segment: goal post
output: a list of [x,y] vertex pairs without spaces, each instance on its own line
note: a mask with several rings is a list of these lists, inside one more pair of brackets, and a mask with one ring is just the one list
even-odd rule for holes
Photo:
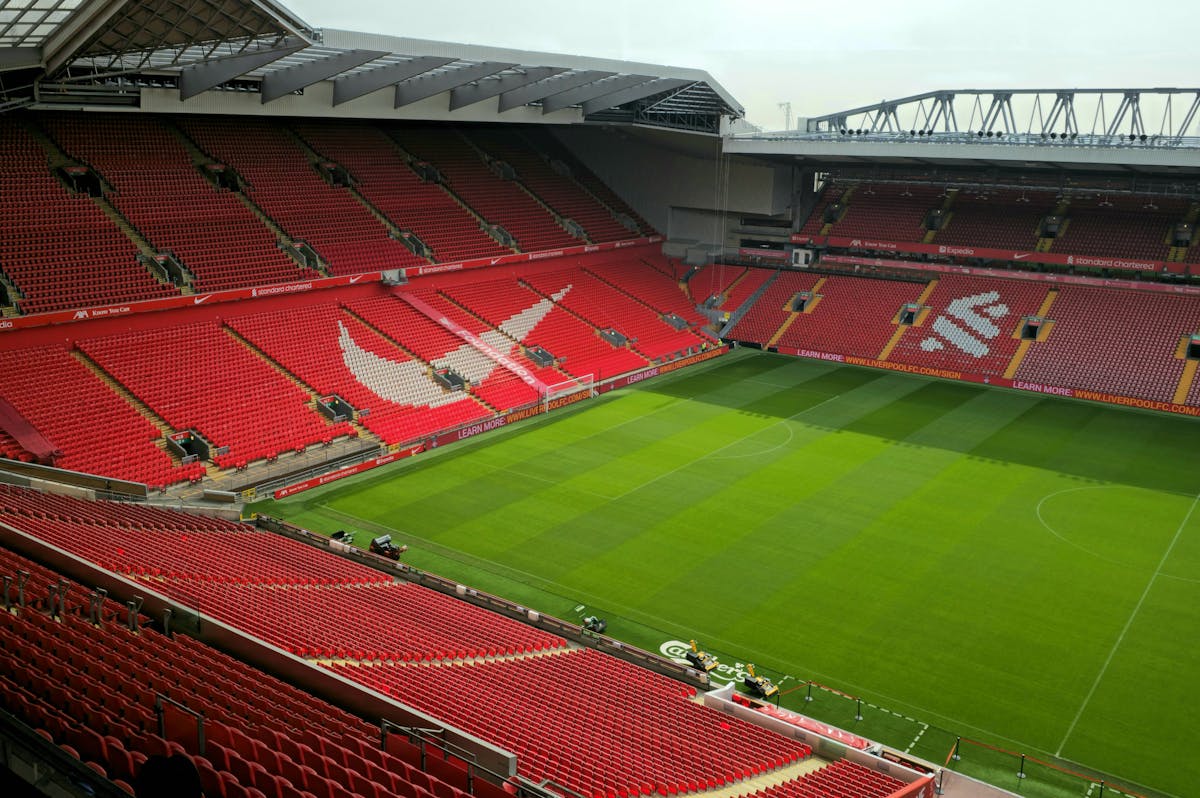
[[597,396],[594,374],[587,374],[573,379],[548,385],[543,392],[542,403],[543,412],[548,412],[553,409],[587,398]]

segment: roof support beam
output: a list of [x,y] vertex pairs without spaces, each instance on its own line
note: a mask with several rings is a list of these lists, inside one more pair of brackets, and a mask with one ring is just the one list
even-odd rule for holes
[[471,82],[514,67],[514,63],[485,62],[464,68],[448,70],[436,75],[417,78],[397,84],[394,107],[399,108],[444,92],[464,86]]
[[526,68],[524,74],[505,75],[491,80],[481,80],[473,85],[461,86],[452,90],[449,109],[453,111],[496,96],[506,92],[511,92],[555,75],[565,72],[567,68],[551,67]]
[[262,82],[261,96],[264,104],[327,79],[333,78],[344,71],[358,67],[371,61],[389,55],[384,51],[362,50],[350,50],[325,58],[270,72],[264,75]]
[[546,114],[579,104],[639,85],[653,80],[652,76],[638,75],[626,75],[598,82],[593,82],[575,89],[560,92],[546,98],[543,102],[543,113]]
[[42,63],[42,47],[6,47],[0,49],[0,71],[40,67]]
[[389,65],[353,74],[336,80],[334,90],[333,105],[336,106],[349,101],[453,62],[454,58],[423,56],[413,58],[407,62]]
[[46,74],[52,75],[74,58],[78,49],[89,39],[106,25],[126,4],[126,0],[103,0],[95,4],[83,7],[77,14],[72,16],[43,43],[43,48],[46,59]]
[[581,71],[573,74],[543,80],[531,85],[505,92],[500,96],[499,111],[503,112],[538,101],[555,94],[580,87],[614,75],[617,73],[600,71]]
[[693,82],[689,80],[673,78],[654,80],[622,90],[616,91],[584,102],[582,108],[584,116],[675,89]]
[[179,87],[181,100],[186,100],[201,93],[307,47],[307,43],[298,39],[288,38],[281,47],[257,49],[232,56],[211,59],[204,62],[186,67],[180,71]]

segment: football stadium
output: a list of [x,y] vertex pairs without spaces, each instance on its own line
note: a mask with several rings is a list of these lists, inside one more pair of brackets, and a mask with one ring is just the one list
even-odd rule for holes
[[1200,135],[1200,88],[942,89],[797,119],[776,132],[752,126],[741,103],[705,69],[316,27],[276,0],[0,0],[0,790],[5,795],[249,798],[1000,798],[1182,798],[1200,795],[1195,687],[1200,670]]

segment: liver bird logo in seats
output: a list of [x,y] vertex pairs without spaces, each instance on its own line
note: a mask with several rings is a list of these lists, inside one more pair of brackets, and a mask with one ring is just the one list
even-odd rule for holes
[[983,358],[990,353],[989,343],[1001,333],[996,323],[1009,314],[1009,307],[1000,301],[1000,294],[994,290],[952,300],[945,312],[938,316],[932,324],[933,333],[920,342],[920,348],[927,352],[944,350],[947,344],[975,358]]

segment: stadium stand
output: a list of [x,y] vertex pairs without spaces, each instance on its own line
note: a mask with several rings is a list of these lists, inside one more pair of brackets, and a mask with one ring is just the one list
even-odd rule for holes
[[137,261],[138,249],[103,213],[87,194],[73,193],[52,174],[45,150],[22,126],[10,118],[0,116],[0,139],[6,143],[0,150],[0,271],[23,296],[16,304],[26,314],[167,296],[178,293],[173,287],[159,282]]
[[214,455],[213,460],[219,467],[240,467],[259,459],[273,459],[286,450],[303,450],[307,445],[327,443],[340,436],[358,434],[349,423],[327,424],[308,404],[309,398],[303,390],[231,337],[217,323],[207,322],[89,339],[79,342],[80,349],[117,381],[142,400],[176,431],[195,429],[214,447],[229,447],[228,453]]
[[577,157],[550,133],[535,129],[524,129],[521,134],[531,147],[549,159],[559,161],[568,169],[573,179],[586,191],[616,214],[625,216],[632,222],[636,230],[630,230],[631,234],[642,236],[650,236],[656,233],[655,229],[603,181],[579,161]]
[[485,152],[513,167],[518,180],[529,190],[561,216],[571,219],[583,227],[592,242],[613,241],[629,238],[631,233],[615,219],[611,211],[587,193],[570,178],[555,171],[550,162],[529,147],[520,133],[501,129],[493,129],[471,135],[472,140]]
[[1102,195],[1095,198],[1076,198],[1071,200],[1067,213],[1067,227],[1054,241],[1052,251],[1075,254],[1165,260],[1170,250],[1168,238],[1174,224],[1183,218],[1188,208],[1188,202],[1163,198],[1111,197]]
[[146,116],[54,113],[39,117],[40,122],[63,150],[93,167],[115,190],[108,199],[158,251],[171,251],[194,276],[193,288],[198,292],[316,277],[317,273],[302,268],[281,252],[271,231],[231,192],[210,184],[193,162],[191,154],[169,128],[169,122]]
[[1045,192],[1017,192],[1009,190],[996,190],[990,191],[961,189],[955,193],[948,220],[933,239],[940,244],[986,246],[997,248],[1010,248],[1016,251],[1033,251],[1038,243],[1040,226],[1043,219],[1055,210],[1055,195]]
[[698,332],[703,333],[703,326],[707,320],[695,310],[695,306],[680,288],[678,281],[653,268],[646,268],[647,264],[633,260],[621,260],[615,262],[583,267],[587,273],[617,288],[635,300],[663,314],[674,314],[688,322]]
[[[60,468],[142,482],[157,487],[198,479],[205,473],[204,465],[198,463],[182,466],[159,445],[162,431],[109,388],[79,360],[61,346],[0,350],[0,395],[62,452],[53,462]],[[33,459],[10,438],[0,438],[0,456],[26,461]]]
[[825,216],[830,206],[840,202],[845,191],[842,185],[826,183],[813,209],[799,231],[801,236],[814,236],[821,234],[826,225]]
[[1067,286],[1060,293],[1048,314],[1055,322],[1046,339],[1032,346],[1017,372],[1018,379],[1053,385],[1093,390],[1170,402],[1184,369],[1184,361],[1175,356],[1183,337],[1200,330],[1200,298]]
[[[218,618],[517,754],[519,775],[534,781],[549,779],[591,798],[689,793],[725,786],[810,758],[810,747],[694,702],[694,689],[595,650],[566,648],[564,640],[414,584],[397,584],[377,572],[243,525],[142,506],[94,502],[0,485],[0,523],[133,574],[153,588]],[[52,597],[60,575],[1,547],[0,573],[29,572],[25,605],[0,615],[0,642],[17,656],[0,659],[1,705],[107,777],[129,785],[148,756],[180,753],[195,763],[205,790],[225,798],[383,796],[461,798],[459,788],[379,749],[377,728],[183,635],[168,637],[148,627],[131,632],[112,603],[102,603],[97,624],[90,592],[69,582],[63,607]],[[904,784],[843,760],[825,765],[815,761],[805,774],[764,792],[786,798],[884,797]],[[155,709],[160,696],[203,714],[205,743],[199,742],[195,717]],[[582,684],[605,686],[603,690],[579,690]],[[240,547],[243,557],[225,556]]]
[[283,128],[270,121],[242,120],[235,124],[219,119],[202,117],[181,120],[180,125],[204,151],[235,170],[248,182],[245,193],[293,239],[307,243],[328,263],[332,274],[349,274],[422,265],[426,262],[388,234],[388,229],[351,195],[348,188],[332,185],[320,176],[306,154]]
[[[539,401],[537,390],[521,382],[517,376],[468,343],[399,298],[380,297],[350,303],[349,308],[393,339],[400,338],[408,348],[434,367],[451,369],[471,385],[471,392],[487,403],[491,409],[506,409]],[[485,334],[487,342],[507,355],[512,353],[512,342],[503,342],[503,337],[488,331],[460,311],[455,317],[464,327],[478,334]],[[432,301],[445,316],[453,313],[448,303],[422,292],[425,301]],[[549,383],[561,382],[561,375],[551,374]],[[535,365],[525,360],[525,366],[535,369]]]
[[792,297],[798,292],[812,289],[820,277],[814,274],[799,272],[779,272],[778,277],[759,298],[748,312],[728,335],[737,340],[758,342],[764,344],[770,343],[782,326],[793,316],[788,305]]
[[[595,327],[556,305],[552,305],[543,319],[518,340],[528,347],[541,346],[555,357],[560,368],[576,378],[591,375],[597,380],[617,375],[648,365],[646,359],[630,349],[615,347],[601,337]],[[551,299],[528,288],[515,278],[449,286],[442,291],[458,304],[468,307],[489,323],[498,327],[505,321],[541,299]],[[556,287],[550,296],[557,296],[565,289],[569,292],[574,287],[569,283]]]
[[296,130],[315,151],[347,168],[355,181],[358,191],[402,230],[410,230],[432,249],[435,261],[446,262],[511,254],[512,250],[502,246],[481,229],[480,223],[436,182],[424,182],[407,162],[392,140],[376,127],[363,124],[310,121],[297,123]]
[[392,129],[402,147],[415,156],[432,164],[446,179],[448,187],[488,223],[501,225],[516,241],[522,251],[550,250],[582,243],[562,228],[551,214],[513,181],[502,179],[492,171],[479,152],[453,129]]
[[465,395],[452,395],[429,379],[429,367],[331,302],[308,306],[305,316],[307,335],[303,338],[295,336],[295,314],[289,310],[230,318],[228,325],[322,396],[337,395],[359,412],[358,421],[387,444],[406,443],[484,416],[485,409]]
[[[428,691],[426,669],[391,666],[330,665],[334,671],[408,703],[519,754],[524,775],[535,780],[549,778],[587,796],[671,794],[715,788],[808,757],[810,750],[805,744],[780,737],[738,719],[722,715],[722,724],[713,723],[713,711],[690,700],[688,689],[666,678],[590,649],[550,655],[441,668],[436,672],[444,690]],[[584,685],[604,686],[597,690],[579,690]]]
[[922,224],[930,211],[940,206],[943,193],[941,189],[927,186],[912,186],[889,184],[862,184],[847,199],[846,212],[832,227],[832,235],[851,237],[870,237],[893,241],[912,242],[922,241],[927,231]]
[[[811,313],[790,314],[791,323],[776,340],[779,345],[801,347],[818,351],[872,358],[878,357],[897,328],[893,322],[904,304],[916,301],[924,285],[917,283],[846,277],[832,277],[820,283],[815,293],[820,297]],[[774,311],[771,318],[778,318],[779,311]]]
[[745,798],[884,798],[903,788],[904,782],[847,760],[839,760],[809,775],[774,787],[752,793]]
[[[14,612],[0,612],[0,639],[9,655],[0,659],[0,703],[47,738],[129,792],[142,764],[152,755],[182,754],[195,764],[206,795],[227,798],[299,798],[310,795],[320,798],[375,798],[382,795],[461,797],[464,792],[378,747],[378,728],[226,655],[184,636],[168,637],[146,627],[134,633],[107,613],[97,626],[79,612],[88,606],[88,592],[72,583],[65,610],[52,619],[40,601]],[[27,596],[44,596],[60,576],[19,555],[0,549],[0,568],[7,574],[28,571]],[[201,755],[194,722],[166,722],[167,738],[160,736],[155,707],[160,696],[204,714],[205,750]],[[5,521],[20,521],[4,511]]]
[[662,319],[660,314],[580,267],[561,271],[526,275],[525,282],[544,296],[551,296],[569,284],[572,289],[557,301],[560,305],[600,329],[614,329],[629,339],[629,346],[650,360],[655,361],[700,349],[701,339],[689,330],[677,330]]
[[1037,313],[1049,292],[1046,284],[1032,281],[1001,279],[985,279],[957,276],[940,281],[923,303],[931,309],[923,326],[910,328],[899,340],[889,359],[912,364],[986,375],[1003,375],[1019,345],[1022,319]]

